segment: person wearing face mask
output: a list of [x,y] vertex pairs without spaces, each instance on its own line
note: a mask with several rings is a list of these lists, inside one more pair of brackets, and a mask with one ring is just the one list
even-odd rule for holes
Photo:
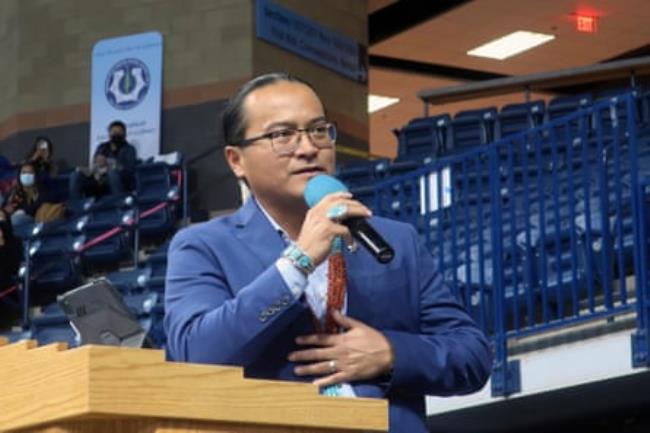
[[114,194],[132,190],[134,186],[134,176],[137,159],[136,148],[126,140],[126,125],[121,121],[115,120],[108,126],[109,140],[100,144],[97,148],[93,157],[93,166],[89,168],[77,168],[76,172],[72,174],[70,181],[70,198],[75,199],[91,196],[97,197],[103,195],[107,192]]
[[32,162],[25,162],[20,167],[16,181],[16,184],[9,194],[3,206],[4,212],[10,216],[11,222],[14,227],[18,227],[27,224],[33,223],[37,211],[43,203],[51,201],[47,188],[43,187],[37,176],[35,167]]
[[132,189],[134,185],[134,175],[137,158],[135,147],[126,140],[126,125],[117,119],[110,124],[108,129],[110,140],[100,144],[94,155],[102,155],[106,158],[109,169],[107,175],[111,192],[116,193]]

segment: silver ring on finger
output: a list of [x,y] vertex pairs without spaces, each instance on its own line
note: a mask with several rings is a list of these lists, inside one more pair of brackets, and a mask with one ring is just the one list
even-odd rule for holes
[[328,367],[329,369],[332,373],[337,371],[337,364],[336,360],[330,360],[328,363]]

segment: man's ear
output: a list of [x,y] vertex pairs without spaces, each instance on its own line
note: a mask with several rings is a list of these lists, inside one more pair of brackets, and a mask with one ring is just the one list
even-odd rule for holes
[[237,178],[242,179],[245,177],[245,171],[243,162],[244,158],[242,154],[242,148],[235,146],[226,146],[224,150],[225,159],[233,172]]

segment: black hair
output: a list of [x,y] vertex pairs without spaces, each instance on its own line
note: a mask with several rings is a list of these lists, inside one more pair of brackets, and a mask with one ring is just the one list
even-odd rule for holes
[[125,134],[126,134],[127,129],[125,124],[123,121],[119,120],[114,120],[109,124],[108,129],[109,130],[115,126],[117,126],[121,127]]
[[35,138],[31,150],[27,156],[27,159],[29,159],[35,154],[38,149],[39,145],[38,147],[39,142],[43,141],[47,142],[50,154],[50,159],[53,155],[54,150],[53,145],[53,143],[50,138],[45,136],[40,135]]
[[249,81],[242,86],[234,96],[230,98],[222,115],[222,125],[225,144],[235,146],[239,145],[244,139],[247,125],[243,110],[243,105],[247,96],[254,91],[260,88],[282,81],[298,83],[305,85],[314,91],[313,86],[309,83],[302,79],[285,72],[275,72],[259,76]]

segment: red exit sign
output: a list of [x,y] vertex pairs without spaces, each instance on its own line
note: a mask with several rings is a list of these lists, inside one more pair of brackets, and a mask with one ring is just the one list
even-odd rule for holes
[[581,15],[577,14],[576,17],[576,27],[579,32],[591,33],[595,33],[597,30],[597,18],[594,16]]

